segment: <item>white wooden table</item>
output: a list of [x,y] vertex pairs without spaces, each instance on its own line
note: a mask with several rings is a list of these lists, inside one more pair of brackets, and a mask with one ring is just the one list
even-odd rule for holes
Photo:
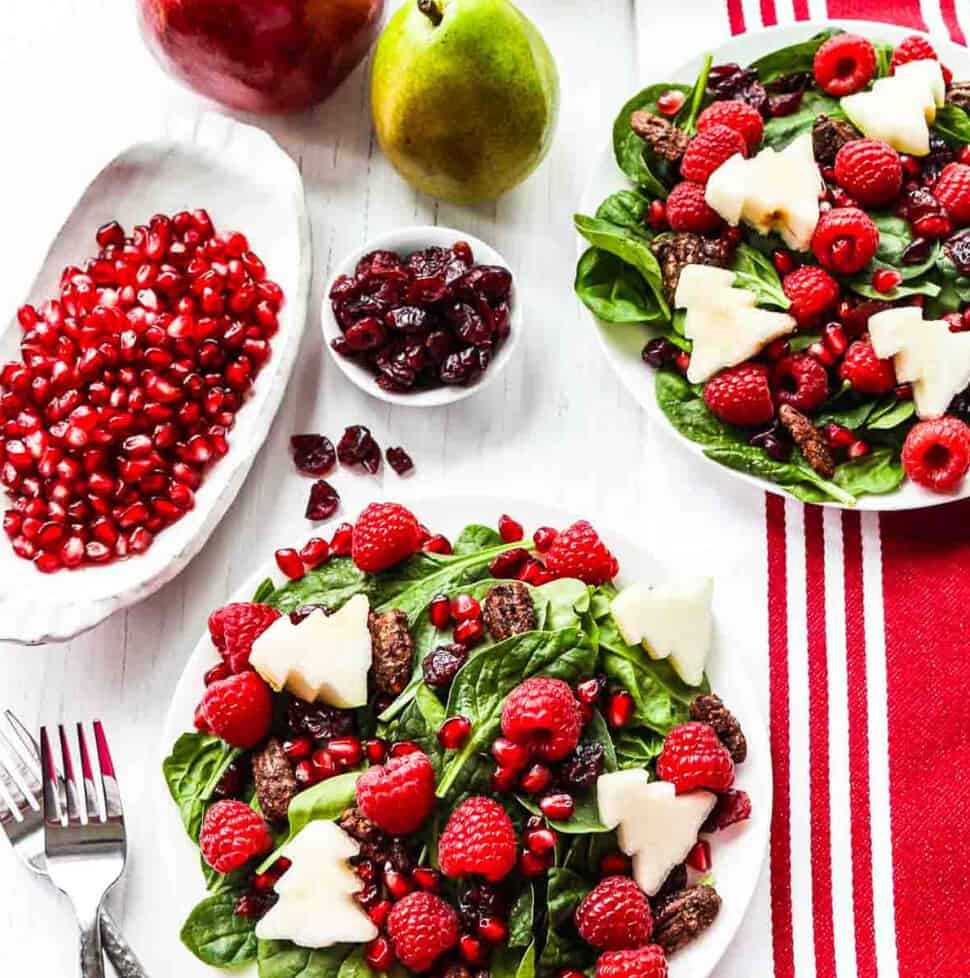
[[[313,297],[300,359],[274,427],[234,505],[198,556],[179,577],[148,600],[69,643],[39,648],[0,647],[0,703],[14,708],[30,725],[99,716],[108,724],[124,791],[131,840],[129,870],[113,904],[152,974],[175,978],[165,966],[176,934],[162,931],[157,906],[166,900],[165,853],[155,850],[148,780],[156,778],[157,736],[172,688],[209,614],[274,548],[305,542],[310,528],[302,515],[309,483],[294,471],[287,447],[291,432],[320,430],[337,437],[347,424],[367,424],[382,445],[403,444],[417,462],[414,475],[403,481],[385,467],[378,478],[339,473],[335,479],[344,500],[340,516],[351,517],[370,499],[429,493],[480,493],[545,499],[636,532],[664,559],[718,573],[721,600],[761,604],[763,569],[733,567],[731,553],[714,553],[708,541],[684,545],[678,529],[694,510],[716,504],[716,493],[741,493],[743,506],[762,507],[761,494],[720,479],[679,452],[674,465],[698,468],[698,496],[669,503],[650,443],[667,436],[648,437],[645,417],[611,374],[571,289],[576,247],[571,221],[596,150],[607,136],[615,110],[635,87],[634,13],[628,0],[520,0],[521,8],[537,22],[559,63],[563,109],[554,147],[544,164],[523,186],[496,203],[465,209],[420,197],[398,178],[377,147],[371,130],[366,67],[359,69],[328,102],[310,114],[263,123],[302,164],[315,241]],[[12,315],[76,193],[109,155],[129,142],[132,120],[199,111],[207,105],[163,76],[144,49],[135,27],[131,0],[4,0],[0,30],[0,100],[6,120],[0,164],[0,316]],[[495,245],[519,271],[518,287],[526,308],[525,336],[517,357],[497,384],[454,407],[432,411],[393,410],[350,385],[328,359],[316,322],[323,284],[333,263],[375,233],[408,223],[439,223],[465,229]],[[60,978],[74,975],[76,951],[71,913],[65,901],[21,869],[6,846],[0,845],[0,959],[2,974]],[[749,641],[764,642],[760,619]]]

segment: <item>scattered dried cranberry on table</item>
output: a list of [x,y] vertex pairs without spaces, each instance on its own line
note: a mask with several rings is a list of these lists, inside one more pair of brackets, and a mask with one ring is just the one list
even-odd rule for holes
[[472,251],[466,242],[456,242],[452,248],[430,247],[403,258],[392,251],[377,251],[360,258],[353,277],[340,275],[330,290],[331,307],[343,334],[332,342],[333,349],[369,370],[384,390],[399,393],[474,382],[487,368],[494,354],[509,335],[512,276],[505,267],[475,264]]
[[114,220],[96,231],[97,254],[62,272],[59,297],[19,309],[21,360],[5,364],[0,371],[0,457],[0,481],[14,504],[4,517],[4,528],[15,552],[45,572],[120,559],[149,549],[155,535],[194,507],[194,496],[210,467],[230,450],[228,433],[258,373],[268,359],[284,296],[241,232],[217,232],[206,210],[157,215],[128,233]]

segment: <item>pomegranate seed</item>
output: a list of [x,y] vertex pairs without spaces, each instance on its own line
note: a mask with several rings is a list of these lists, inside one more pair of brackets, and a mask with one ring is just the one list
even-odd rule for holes
[[523,775],[519,783],[522,790],[529,794],[539,794],[547,788],[551,780],[551,773],[549,768],[542,764],[536,763],[529,768]]
[[327,749],[339,767],[350,768],[357,766],[363,757],[363,747],[358,737],[343,737],[331,739],[328,744]]
[[311,756],[311,763],[314,770],[315,776],[318,781],[325,780],[335,775],[337,771],[337,765],[335,759],[328,749],[320,749],[313,752]]
[[490,781],[491,787],[494,792],[501,794],[505,794],[510,793],[516,789],[516,784],[519,772],[519,769],[498,765],[492,774]]
[[295,777],[298,783],[305,786],[314,784],[319,780],[316,774],[312,764],[308,759],[300,760],[295,766],[294,773]]
[[661,231],[665,229],[667,225],[667,216],[665,203],[661,200],[655,198],[649,205],[647,212],[647,219],[651,228],[656,231]]
[[303,577],[305,572],[304,564],[296,550],[292,548],[282,548],[275,551],[275,559],[278,567],[289,579],[295,580]]
[[880,293],[888,293],[893,291],[902,281],[902,275],[894,269],[884,268],[880,268],[874,272],[872,279],[873,288]]
[[455,621],[460,623],[472,619],[476,619],[481,617],[481,608],[479,603],[472,595],[463,592],[451,600],[451,614]]
[[394,900],[399,900],[414,890],[414,885],[407,875],[396,870],[389,864],[388,864],[384,871],[383,878],[388,891]]
[[508,935],[508,929],[506,924],[501,918],[490,916],[482,918],[478,921],[477,928],[478,936],[488,943],[493,944],[504,942]]
[[905,383],[897,386],[894,390],[894,394],[897,400],[911,400],[913,396],[913,389],[911,383]]
[[833,422],[825,425],[823,432],[829,445],[834,448],[846,448],[855,442],[855,436],[850,430],[839,424]]
[[661,94],[657,100],[657,109],[660,114],[667,117],[673,117],[679,112],[684,103],[685,99],[684,93],[677,90],[671,89]]
[[835,357],[839,357],[844,354],[848,344],[848,341],[844,330],[841,324],[836,322],[828,323],[824,328],[823,335],[825,345],[831,354]]
[[557,973],[557,978],[585,978],[585,973],[571,969],[564,969]]
[[609,725],[613,728],[621,728],[629,724],[633,716],[635,708],[635,702],[631,694],[624,689],[615,693],[610,697],[607,709],[606,718]]
[[61,562],[66,567],[71,568],[79,566],[83,561],[85,554],[85,546],[83,538],[78,535],[70,535],[61,546],[59,553]]
[[99,541],[89,541],[85,546],[85,551],[87,559],[91,562],[96,563],[101,563],[105,562],[111,558],[112,552],[109,548]]
[[540,800],[539,805],[541,812],[549,819],[561,821],[566,821],[572,817],[574,810],[574,802],[572,796],[566,793],[556,793],[547,795]]
[[599,871],[602,876],[629,875],[631,867],[631,862],[630,857],[619,851],[607,853],[601,858],[599,865]]
[[288,759],[295,762],[307,758],[310,754],[312,747],[312,740],[308,737],[299,737],[292,740],[283,741],[282,748]]
[[368,760],[372,764],[382,764],[387,756],[387,745],[385,741],[381,739],[371,739],[364,742],[364,752]]
[[544,856],[539,856],[527,851],[520,856],[519,863],[519,869],[523,876],[530,878],[539,876],[545,873],[551,865],[551,853]]
[[448,555],[452,552],[450,541],[443,535],[438,534],[430,537],[422,545],[422,550],[428,552]]
[[299,556],[302,563],[310,568],[315,568],[325,561],[329,556],[329,545],[326,540],[314,537],[309,540],[299,552]]
[[378,929],[383,929],[393,905],[390,900],[384,900],[378,902],[367,911],[370,918]]
[[498,528],[499,534],[503,542],[508,543],[516,542],[522,539],[524,535],[524,531],[522,525],[507,514],[503,514],[498,521]]
[[936,214],[929,214],[914,221],[912,227],[915,235],[922,238],[933,239],[947,238],[952,232],[952,226],[948,217]]
[[523,547],[511,549],[495,557],[490,565],[490,573],[493,578],[515,578],[529,557],[529,552]]
[[20,513],[13,510],[10,510],[4,513],[3,520],[3,528],[8,537],[12,539],[17,536],[20,532],[23,517]]
[[389,755],[392,758],[404,756],[421,751],[421,746],[413,741],[406,740],[396,742],[390,746]]
[[365,958],[369,966],[376,972],[386,972],[390,970],[395,961],[395,956],[389,940],[383,936],[379,936],[366,945]]
[[438,629],[444,629],[451,623],[451,605],[450,601],[446,595],[440,594],[434,597],[429,604],[428,613],[430,622]]
[[863,457],[869,454],[871,450],[870,445],[864,441],[860,440],[856,440],[848,447],[847,454],[850,459],[855,459]]
[[465,934],[460,937],[459,944],[459,948],[462,958],[469,964],[475,966],[484,966],[487,962],[488,955],[485,946],[481,940],[469,934]]
[[467,647],[471,647],[478,643],[483,637],[484,631],[483,622],[479,619],[468,619],[457,624],[453,631],[453,640]]
[[529,752],[527,747],[502,737],[494,739],[491,748],[491,753],[499,766],[514,771],[518,771],[525,767],[529,760]]
[[808,349],[808,353],[817,359],[825,366],[832,366],[835,361],[834,357],[824,344],[819,341],[810,345]]
[[605,688],[605,680],[598,677],[594,677],[578,684],[576,688],[576,694],[581,703],[593,705],[598,702]]
[[779,275],[783,277],[793,271],[796,263],[794,258],[790,252],[779,249],[774,252],[772,258],[774,266]]
[[338,526],[331,541],[330,546],[331,554],[335,556],[349,556],[352,549],[353,528],[351,524],[343,523]]
[[541,553],[547,552],[558,535],[558,531],[551,527],[546,527],[541,527],[535,531],[533,538],[536,548]]
[[712,863],[709,843],[705,840],[699,840],[687,855],[685,862],[692,868],[699,872],[706,873],[711,869]]
[[472,727],[470,720],[462,716],[455,716],[446,720],[439,729],[437,736],[439,742],[445,750],[457,750],[464,746],[470,736]]
[[539,828],[526,833],[524,841],[528,851],[536,855],[542,855],[553,850],[555,847],[557,839],[555,832],[547,828]]
[[44,573],[53,573],[61,569],[62,564],[58,556],[52,553],[46,552],[41,552],[34,558],[34,562],[37,569]]

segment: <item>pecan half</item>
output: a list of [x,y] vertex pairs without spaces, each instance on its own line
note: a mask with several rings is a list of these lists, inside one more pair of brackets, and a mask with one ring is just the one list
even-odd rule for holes
[[653,942],[659,944],[668,956],[692,941],[713,922],[719,911],[721,903],[720,897],[712,887],[702,884],[685,889],[674,895],[662,906],[654,922]]
[[688,878],[687,867],[685,863],[681,863],[673,868],[658,892],[654,896],[649,898],[651,908],[655,918],[659,915],[666,903],[686,888]]
[[783,426],[788,430],[801,453],[813,470],[825,478],[830,479],[834,475],[835,467],[832,455],[822,435],[807,417],[789,404],[783,404],[778,411],[778,417]]
[[375,684],[380,691],[393,696],[398,695],[406,686],[411,674],[413,653],[413,642],[409,631],[407,615],[403,611],[392,609],[379,615],[371,613],[368,621],[372,644],[373,662],[372,666]]
[[652,242],[650,248],[660,263],[665,297],[672,306],[682,269],[689,264],[697,264],[726,268],[731,262],[733,255],[733,247],[728,241],[707,238],[688,232],[662,234]]
[[299,789],[293,769],[278,739],[270,738],[262,750],[252,754],[252,768],[257,796],[262,814],[270,821],[281,821],[286,819],[290,802]]
[[946,95],[946,102],[964,110],[970,112],[970,82],[967,81],[953,82],[948,89]]
[[515,635],[534,630],[537,624],[533,600],[524,584],[518,582],[498,584],[490,589],[486,596],[483,607],[483,620],[493,638],[498,642]]
[[735,763],[741,763],[746,759],[747,751],[746,740],[739,723],[733,714],[725,706],[720,697],[713,693],[696,696],[691,703],[690,710],[692,719],[708,724],[713,727],[721,741],[729,751]]
[[823,114],[815,118],[812,131],[814,157],[821,166],[832,166],[838,151],[847,143],[861,138],[861,134],[848,121],[833,119]]
[[675,164],[683,156],[690,141],[690,136],[667,120],[644,110],[636,110],[631,115],[631,127],[634,133],[643,140],[655,155]]

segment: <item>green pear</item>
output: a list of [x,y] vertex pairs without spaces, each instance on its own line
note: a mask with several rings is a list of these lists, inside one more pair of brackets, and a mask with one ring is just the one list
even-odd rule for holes
[[398,172],[415,188],[432,196],[458,203],[498,197],[524,180],[542,160],[551,145],[558,111],[558,72],[547,45],[535,26],[508,0],[406,0],[384,29],[375,53],[371,83],[372,109],[380,145]]

